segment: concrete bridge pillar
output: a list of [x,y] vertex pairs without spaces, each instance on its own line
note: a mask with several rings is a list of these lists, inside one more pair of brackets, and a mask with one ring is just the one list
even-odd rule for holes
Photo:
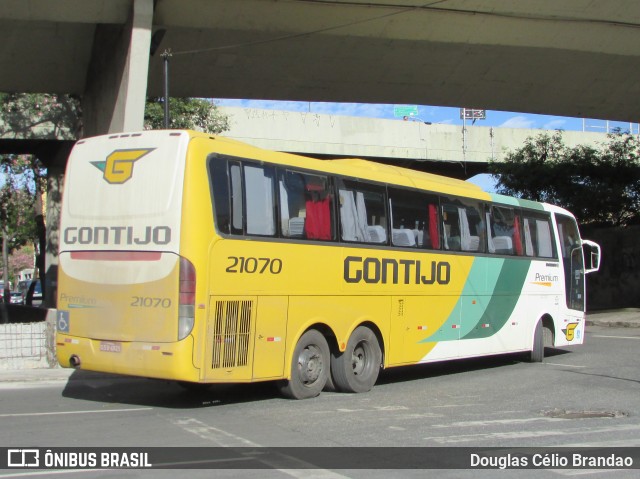
[[59,238],[60,219],[65,168],[72,146],[72,142],[64,142],[57,147],[48,149],[46,155],[38,155],[47,165],[46,224],[46,247],[44,252],[45,258],[45,277],[41,279],[45,282],[43,302],[48,307],[56,307]]
[[92,54],[83,97],[83,137],[116,132],[142,130],[146,95],[150,47],[154,6],[153,0],[133,0],[132,7],[128,21],[125,25],[98,24],[96,28]]

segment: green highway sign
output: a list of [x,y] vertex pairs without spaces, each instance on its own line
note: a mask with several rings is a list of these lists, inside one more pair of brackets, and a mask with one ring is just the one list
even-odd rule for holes
[[394,105],[394,117],[400,118],[418,116],[418,105]]

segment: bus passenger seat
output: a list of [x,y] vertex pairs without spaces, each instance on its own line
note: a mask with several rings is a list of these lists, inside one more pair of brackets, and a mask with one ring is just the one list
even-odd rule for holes
[[505,254],[505,253],[509,254],[513,252],[513,244],[512,239],[508,236],[496,236],[492,238],[496,253],[500,253]]
[[412,230],[406,229],[392,229],[393,239],[393,244],[397,246],[406,246],[411,247],[416,246],[415,240],[415,236]]
[[289,233],[291,237],[303,237],[304,231],[305,217],[294,217],[289,219]]
[[370,242],[379,243],[386,243],[386,234],[385,230],[382,226],[378,225],[372,226],[367,226],[368,233]]

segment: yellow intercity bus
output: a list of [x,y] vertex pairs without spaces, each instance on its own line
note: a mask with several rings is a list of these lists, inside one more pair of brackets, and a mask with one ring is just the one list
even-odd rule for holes
[[595,243],[581,240],[574,216],[559,207],[491,194],[463,181],[357,159],[320,160],[259,149],[225,138],[188,131],[149,131],[94,137],[77,142],[67,166],[60,234],[57,331],[57,354],[61,366],[178,381],[187,384],[276,381],[286,396],[299,399],[317,396],[325,387],[347,392],[367,392],[376,382],[380,368],[523,351],[533,361],[543,361],[545,345],[565,346],[583,343],[585,323],[585,273],[598,269],[600,249]]

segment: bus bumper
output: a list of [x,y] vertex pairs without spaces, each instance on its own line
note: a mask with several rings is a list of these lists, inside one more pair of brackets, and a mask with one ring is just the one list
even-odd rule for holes
[[56,352],[59,363],[62,367],[101,372],[170,380],[198,382],[200,378],[200,370],[193,365],[193,339],[191,335],[181,341],[172,343],[153,343],[106,341],[85,338],[58,333],[56,339]]

